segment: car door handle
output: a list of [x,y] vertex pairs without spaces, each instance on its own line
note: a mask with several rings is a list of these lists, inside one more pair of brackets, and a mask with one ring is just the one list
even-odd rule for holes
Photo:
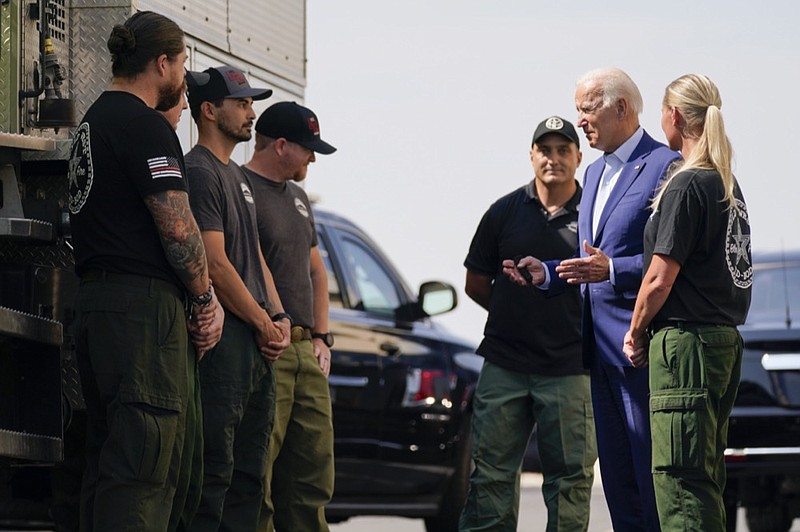
[[394,356],[398,354],[400,350],[400,347],[396,343],[387,341],[380,344],[380,349],[386,353],[390,356]]

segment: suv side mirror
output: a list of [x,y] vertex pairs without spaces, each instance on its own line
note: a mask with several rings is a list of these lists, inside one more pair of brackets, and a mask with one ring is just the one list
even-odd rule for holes
[[426,316],[432,316],[445,313],[454,309],[457,305],[457,295],[455,289],[450,285],[446,283],[438,281],[431,281],[423,283],[420,287],[418,298],[419,307]]
[[417,301],[406,304],[396,309],[395,314],[396,319],[400,321],[411,322],[424,318],[445,313],[455,308],[457,304],[457,295],[455,289],[450,285],[446,283],[438,281],[429,281],[422,284],[420,287]]

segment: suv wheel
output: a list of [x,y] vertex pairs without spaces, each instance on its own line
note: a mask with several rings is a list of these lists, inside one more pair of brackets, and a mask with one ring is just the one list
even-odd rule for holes
[[465,415],[465,421],[463,425],[459,455],[455,470],[449,486],[442,499],[438,514],[433,517],[425,518],[425,527],[427,532],[457,532],[460,515],[466,499],[472,467],[471,452],[472,445],[471,412]]
[[746,508],[746,518],[748,529],[752,532],[788,532],[792,525],[792,519],[787,506],[779,503],[768,503],[770,504],[755,506],[750,506]]

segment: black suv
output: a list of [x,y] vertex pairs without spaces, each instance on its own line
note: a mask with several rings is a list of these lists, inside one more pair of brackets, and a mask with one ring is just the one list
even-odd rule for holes
[[754,255],[752,302],[747,321],[740,329],[745,342],[741,381],[735,406],[730,419],[728,447],[725,452],[728,477],[726,500],[729,511],[728,530],[735,530],[735,510],[737,504],[745,508],[747,525],[751,532],[784,532],[790,530],[794,518],[800,515],[800,250],[791,252]]
[[331,523],[357,515],[393,515],[424,518],[428,532],[455,531],[465,497],[471,464],[470,449],[470,413],[472,396],[483,359],[474,353],[474,345],[448,334],[428,318],[452,310],[456,305],[456,292],[450,284],[434,281],[424,283],[414,295],[375,243],[360,229],[342,217],[315,208],[320,251],[327,268],[330,299],[330,327],[335,339],[330,380],[335,440],[335,487],[333,500],[325,509]]

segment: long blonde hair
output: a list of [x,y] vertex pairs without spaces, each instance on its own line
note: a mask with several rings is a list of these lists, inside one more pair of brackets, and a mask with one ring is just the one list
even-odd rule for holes
[[716,85],[706,76],[694,74],[687,74],[676,79],[666,87],[663,104],[666,108],[677,108],[684,120],[680,132],[684,138],[695,138],[697,142],[689,157],[681,163],[673,166],[666,181],[661,187],[653,202],[653,208],[656,209],[671,178],[680,171],[692,169],[714,169],[720,174],[725,192],[723,199],[731,209],[735,204],[734,189],[735,181],[732,171],[733,148],[726,134],[721,110],[722,102]]

